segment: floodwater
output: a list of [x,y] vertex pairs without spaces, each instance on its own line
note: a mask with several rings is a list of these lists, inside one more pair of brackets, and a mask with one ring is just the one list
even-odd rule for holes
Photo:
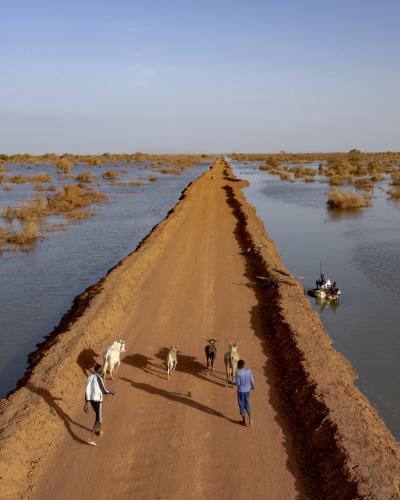
[[[147,166],[139,163],[126,165],[120,164],[119,168],[127,168],[128,172],[121,175],[118,181],[133,181],[144,177],[142,186],[117,187],[102,179],[101,175],[110,166],[92,167],[74,167],[73,174],[89,170],[97,175],[95,189],[109,194],[110,199],[107,203],[94,206],[96,215],[68,226],[65,230],[51,232],[30,250],[0,253],[0,397],[4,397],[13,388],[26,369],[27,356],[44,337],[52,331],[77,295],[104,276],[107,271],[133,250],[155,225],[161,221],[175,204],[184,188],[210,166],[208,162],[185,170],[179,175],[160,175]],[[17,205],[19,201],[28,197],[33,186],[26,184],[17,184],[12,191],[0,192],[0,212],[5,206]],[[14,175],[21,173],[32,175],[42,172],[51,174],[56,178],[54,166],[40,165],[27,170],[25,166],[13,166],[8,173]],[[157,182],[148,182],[148,174],[159,175]],[[59,222],[63,217],[53,217],[53,223]],[[59,180],[50,184],[60,185]]]
[[400,205],[388,199],[384,191],[378,187],[374,189],[374,206],[356,211],[329,211],[326,206],[328,185],[324,183],[305,183],[300,179],[291,184],[258,169],[257,163],[242,163],[231,161],[236,176],[250,181],[250,186],[245,189],[246,199],[256,207],[257,213],[264,223],[267,233],[274,241],[286,266],[294,275],[304,277],[300,281],[306,290],[314,287],[320,271],[320,264],[326,277],[335,280],[343,293],[338,307],[321,307],[310,297],[311,303],[320,315],[326,330],[333,340],[334,347],[350,361],[358,374],[358,386],[375,406],[398,441],[400,437],[400,383],[399,370],[400,338]]

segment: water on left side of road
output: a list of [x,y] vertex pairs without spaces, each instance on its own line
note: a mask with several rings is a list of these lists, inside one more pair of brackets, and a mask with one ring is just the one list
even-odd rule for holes
[[[129,172],[123,180],[144,179],[142,186],[132,187],[115,186],[102,180],[96,189],[109,194],[109,202],[95,207],[96,215],[68,226],[66,230],[51,232],[28,251],[18,251],[0,254],[0,397],[5,397],[23,375],[26,368],[27,356],[44,337],[52,331],[77,295],[104,276],[107,271],[133,250],[155,225],[161,221],[175,204],[184,188],[211,165],[204,163],[182,171],[181,175],[160,175],[156,182],[150,182],[143,174],[153,173],[143,169],[143,165],[129,165]],[[15,186],[14,190],[0,195],[0,211],[5,205],[14,204],[22,198],[22,191],[30,188],[25,184]],[[107,167],[97,167],[95,171],[101,174]],[[41,166],[38,170],[45,171],[46,167]]]

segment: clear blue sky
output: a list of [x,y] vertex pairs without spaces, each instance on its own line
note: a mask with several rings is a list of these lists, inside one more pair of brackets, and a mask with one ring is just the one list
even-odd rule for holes
[[365,150],[400,150],[400,2],[396,0],[240,0],[142,0],[5,0],[0,3],[0,152],[79,152],[86,153],[129,151],[173,152],[190,151],[311,151],[348,150],[355,147]]

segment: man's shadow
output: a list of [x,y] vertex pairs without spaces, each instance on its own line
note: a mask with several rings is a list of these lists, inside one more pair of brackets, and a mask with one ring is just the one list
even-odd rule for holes
[[134,388],[148,393],[150,394],[159,396],[174,402],[182,404],[203,412],[228,421],[235,424],[241,424],[241,421],[234,420],[227,417],[223,414],[203,404],[198,402],[191,399],[191,394],[190,392],[186,394],[171,392],[153,386],[148,384],[144,383],[135,382],[131,380],[126,378],[120,377],[120,380],[130,383]]
[[63,399],[54,397],[47,389],[40,388],[30,383],[27,383],[26,386],[27,389],[41,397],[55,414],[62,420],[67,431],[74,440],[75,441],[81,444],[88,444],[83,440],[72,430],[72,425],[79,427],[88,431],[91,431],[84,426],[72,420],[70,416],[64,412],[60,406],[55,402]]

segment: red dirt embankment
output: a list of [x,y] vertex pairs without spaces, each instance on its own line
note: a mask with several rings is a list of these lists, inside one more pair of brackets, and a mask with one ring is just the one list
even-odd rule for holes
[[[0,404],[0,499],[45,498],[57,499],[86,498],[265,498],[278,500],[300,498],[342,499],[359,498],[389,499],[399,497],[399,448],[373,408],[354,385],[354,371],[341,355],[336,352],[294,277],[287,273],[253,208],[246,203],[238,182],[225,162],[220,160],[187,189],[181,201],[135,252],[126,258],[100,282],[80,296],[55,333],[31,359],[32,365],[21,387]],[[106,381],[118,394],[105,400],[104,434],[95,449],[85,444],[92,419],[82,413],[83,393],[86,377],[104,347],[119,336],[128,342],[117,381]],[[252,397],[256,426],[248,429],[239,425],[234,390],[224,384],[222,356],[228,338],[238,341],[241,355],[253,368],[257,387]],[[216,374],[208,374],[204,368],[203,349],[207,335],[219,337]],[[178,369],[167,381],[163,362],[168,346],[179,345]],[[258,274],[271,279],[267,287],[258,286]]]

